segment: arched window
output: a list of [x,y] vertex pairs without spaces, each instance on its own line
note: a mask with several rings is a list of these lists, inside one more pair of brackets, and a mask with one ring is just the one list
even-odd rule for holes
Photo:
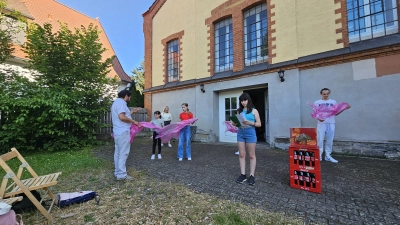
[[179,62],[179,40],[176,39],[167,43],[167,72],[168,82],[177,81],[178,81],[180,69]]
[[267,23],[267,16],[266,3],[264,3],[248,10],[244,12],[244,45],[245,53],[244,57],[246,66],[269,61],[268,60],[268,46]]
[[215,29],[215,68],[215,72],[220,72],[225,71],[232,70],[233,66],[233,47],[232,24],[232,19],[230,18],[217,23],[214,25]]
[[389,34],[398,33],[398,22],[397,5],[396,0],[347,0],[348,29],[349,37],[349,42],[355,42],[387,35]]

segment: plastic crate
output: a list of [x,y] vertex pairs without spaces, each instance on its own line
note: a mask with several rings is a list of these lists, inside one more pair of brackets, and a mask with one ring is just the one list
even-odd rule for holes
[[321,174],[319,170],[310,170],[291,168],[290,171],[290,186],[293,188],[299,189],[303,190],[317,193],[321,193],[322,182],[321,178]]
[[310,146],[293,146],[289,147],[289,160],[290,168],[294,168],[310,170],[320,170],[320,165],[319,150],[315,145],[314,147]]

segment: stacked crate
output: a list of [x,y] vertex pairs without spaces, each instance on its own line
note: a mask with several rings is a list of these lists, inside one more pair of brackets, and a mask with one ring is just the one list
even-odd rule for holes
[[322,187],[321,179],[320,160],[319,149],[317,145],[317,139],[316,128],[291,128],[290,131],[289,163],[290,165],[290,186],[295,188],[312,192],[321,193],[321,185]]

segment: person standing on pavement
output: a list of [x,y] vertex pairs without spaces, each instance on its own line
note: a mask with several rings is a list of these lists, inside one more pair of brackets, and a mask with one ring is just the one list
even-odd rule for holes
[[[162,145],[161,140],[160,138],[156,138],[158,134],[156,131],[153,131],[153,140],[152,153],[151,160],[154,160],[155,158],[155,154],[156,144],[158,147],[158,157],[156,158],[160,159],[162,158],[161,153],[161,149]],[[154,117],[155,119],[150,122],[161,128],[164,126],[164,122],[161,118],[161,114],[160,111],[155,111],[154,113]]]
[[[172,116],[170,112],[169,114],[169,108],[170,107],[166,106],[163,111],[162,113],[161,111],[161,117],[164,121],[164,126],[166,126],[170,124],[172,120]],[[171,143],[170,142],[169,140],[168,142],[168,147],[172,147]],[[163,143],[160,145],[163,146]]]
[[133,178],[127,174],[126,167],[126,161],[129,155],[130,149],[130,128],[132,123],[138,126],[140,126],[138,122],[132,119],[131,114],[140,110],[140,108],[135,108],[131,111],[126,104],[130,101],[131,96],[131,92],[127,90],[123,90],[118,93],[118,97],[113,103],[111,107],[111,112],[113,128],[115,147],[114,160],[115,168],[114,175],[117,180],[133,180]]
[[261,127],[261,123],[258,111],[255,109],[251,99],[248,93],[243,93],[239,98],[240,102],[239,107],[237,114],[241,114],[245,119],[242,126],[238,127],[237,137],[237,141],[239,153],[239,162],[241,175],[237,178],[237,183],[242,184],[247,180],[246,173],[246,146],[250,160],[250,175],[248,181],[249,185],[255,185],[255,179],[254,175],[256,166],[256,157],[255,152],[257,140],[256,132],[254,127]]
[[[191,132],[190,125],[186,125],[181,131],[180,129],[177,157],[179,161],[183,161],[184,149],[184,144],[186,140],[186,156],[189,161],[190,161],[192,160],[191,155]],[[189,111],[188,104],[184,102],[181,106],[183,111],[180,115],[180,119],[181,121],[191,119],[195,118],[194,117],[193,113]]]
[[[334,159],[331,155],[332,151],[333,140],[335,131],[335,120],[334,116],[324,119],[318,119],[317,130],[317,140],[320,152],[320,161],[322,161],[322,157],[324,149],[324,140],[326,137],[325,150],[325,160],[334,163],[338,163],[338,160]],[[334,100],[329,98],[331,91],[327,88],[323,88],[320,92],[322,99],[315,101],[314,105],[317,106],[325,105],[326,106],[332,106],[338,103]],[[351,107],[349,104],[345,110],[349,109]],[[338,112],[335,116],[339,115],[342,112]]]

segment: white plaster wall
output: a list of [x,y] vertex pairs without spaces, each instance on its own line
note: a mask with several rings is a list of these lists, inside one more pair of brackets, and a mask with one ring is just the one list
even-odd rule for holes
[[218,97],[220,92],[231,90],[245,90],[257,85],[265,87],[268,86],[270,107],[270,138],[269,143],[273,143],[275,137],[289,137],[289,128],[293,127],[300,126],[299,87],[299,74],[298,70],[291,70],[285,72],[285,82],[281,82],[276,73],[266,74],[217,83],[205,84],[205,93],[201,93],[199,85],[193,88],[160,93],[157,93],[152,96],[153,111],[158,110],[162,110],[167,104],[173,117],[173,122],[179,121],[179,114],[181,111],[181,103],[187,102],[191,111],[194,113],[195,117],[199,119],[196,124],[198,128],[207,131],[211,130],[214,135],[219,135],[219,127],[222,122],[219,119]]
[[354,76],[352,63],[337,65],[300,71],[300,89],[301,123],[303,127],[315,127],[317,122],[310,117],[311,107],[307,105],[307,101],[313,102],[321,98],[319,93],[321,89],[325,87],[330,88],[332,92],[330,98],[340,102],[347,102],[353,107],[336,117],[336,128],[335,139],[340,140],[363,141],[400,141],[400,90],[397,85],[400,84],[400,74],[391,75],[367,79],[357,79],[361,76]]

